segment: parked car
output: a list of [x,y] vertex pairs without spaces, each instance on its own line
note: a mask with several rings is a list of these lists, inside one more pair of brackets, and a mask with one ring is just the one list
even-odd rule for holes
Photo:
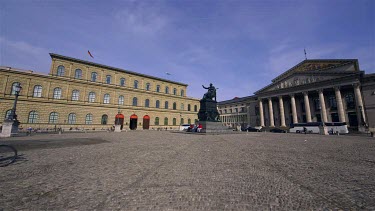
[[179,130],[182,131],[187,131],[190,126],[190,124],[182,124],[181,126],[180,124]]
[[270,132],[279,133],[286,133],[286,130],[285,130],[278,128],[274,128],[270,130]]
[[252,127],[250,126],[246,128],[246,131],[251,132],[260,132],[260,129],[258,128]]

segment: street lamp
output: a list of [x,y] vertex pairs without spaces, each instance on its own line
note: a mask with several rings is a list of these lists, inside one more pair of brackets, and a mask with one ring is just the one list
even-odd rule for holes
[[17,85],[13,87],[15,94],[15,98],[13,106],[11,113],[8,118],[8,120],[15,120],[13,121],[17,122],[16,107],[20,91],[21,91],[22,87],[21,88],[20,84],[17,84]]
[[19,94],[22,88],[18,82],[18,84],[12,87],[12,93],[14,90],[15,98],[13,106],[13,107],[9,116],[3,122],[1,134],[2,137],[10,137],[14,134],[17,134],[18,132],[19,121],[17,120],[16,109],[17,102]]

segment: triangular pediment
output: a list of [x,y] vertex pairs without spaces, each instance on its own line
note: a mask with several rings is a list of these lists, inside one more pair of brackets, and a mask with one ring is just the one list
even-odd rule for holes
[[333,71],[346,72],[359,71],[358,65],[358,61],[355,59],[337,59],[333,60],[305,60],[301,62],[295,66],[290,69],[286,71],[282,74],[273,79],[272,82],[275,82],[283,79],[295,73],[306,72],[329,72]]
[[282,89],[299,86],[305,85],[306,84],[315,83],[327,80],[331,80],[335,78],[338,78],[352,74],[359,71],[357,60],[353,59],[343,59],[339,60],[306,60],[298,64],[292,68],[272,80],[272,83],[262,89],[254,93],[259,94],[265,92],[272,91]]

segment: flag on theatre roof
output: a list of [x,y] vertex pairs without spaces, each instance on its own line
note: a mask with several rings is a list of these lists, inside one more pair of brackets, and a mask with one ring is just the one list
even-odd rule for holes
[[89,53],[90,57],[94,58],[90,52],[88,49],[88,55]]

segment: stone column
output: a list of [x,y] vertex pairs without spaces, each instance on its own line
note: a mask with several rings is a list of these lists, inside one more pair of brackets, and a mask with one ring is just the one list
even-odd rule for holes
[[359,117],[360,121],[359,121],[360,125],[362,123],[362,124],[366,122],[365,110],[364,107],[362,98],[360,88],[360,84],[356,84],[352,85],[354,86],[354,92],[356,100],[356,106],[357,106],[356,110],[360,108],[359,115],[362,115],[363,121],[365,122],[360,122],[361,121],[361,116],[360,116]]
[[247,125],[250,125],[250,106],[247,106],[246,117]]
[[291,99],[291,106],[293,119],[293,123],[298,123],[298,120],[296,106],[295,98],[294,94],[292,94],[290,95]]
[[262,99],[260,99],[259,104],[260,121],[260,126],[264,127],[265,126],[264,121],[264,117],[263,106]]
[[321,110],[321,114],[322,120],[323,122],[327,122],[328,121],[327,116],[326,106],[323,92],[323,89],[319,89],[318,92],[319,90],[319,98]]
[[311,122],[312,121],[311,118],[311,114],[309,101],[308,92],[303,92],[304,98],[305,108],[306,120],[307,122]]
[[286,127],[285,121],[285,117],[284,108],[283,100],[282,96],[279,96],[279,107],[280,113],[281,127]]
[[341,96],[340,87],[335,87],[335,94],[336,98],[337,106],[339,117],[340,122],[346,122],[345,118],[345,114],[343,105]]
[[274,123],[273,108],[272,103],[272,99],[270,98],[268,98],[269,111],[270,127],[274,127],[275,126]]

